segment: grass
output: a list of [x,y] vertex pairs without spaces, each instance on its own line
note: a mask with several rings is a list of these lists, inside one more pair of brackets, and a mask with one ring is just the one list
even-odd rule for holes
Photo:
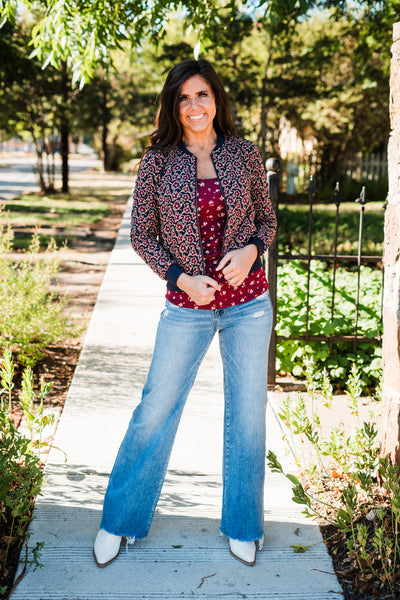
[[[306,204],[284,205],[279,208],[278,229],[279,253],[307,252],[309,208]],[[333,205],[315,204],[313,208],[312,231],[312,252],[320,254],[332,254],[334,250],[335,218],[336,210]],[[384,235],[384,213],[383,202],[372,202],[365,205],[364,218],[364,226],[362,246],[363,255],[369,255],[382,256]],[[358,246],[360,211],[360,205],[356,203],[342,203],[339,208],[338,247],[338,254],[357,254]]]
[[[115,211],[115,193],[95,192],[89,188],[78,188],[67,194],[59,193],[49,194],[44,196],[38,193],[26,194],[9,201],[3,207],[8,213],[8,220],[15,233],[14,249],[26,249],[29,245],[32,235],[35,230],[40,234],[41,247],[46,248],[51,237],[60,245],[76,238],[77,234],[76,229],[84,227],[88,228],[98,222],[107,215]],[[30,232],[25,230],[29,228],[33,230]]]

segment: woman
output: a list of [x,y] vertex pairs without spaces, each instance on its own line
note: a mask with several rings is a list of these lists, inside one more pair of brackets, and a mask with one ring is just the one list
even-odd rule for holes
[[134,412],[114,465],[104,502],[103,517],[94,547],[96,565],[104,567],[117,558],[122,535],[132,542],[147,535],[163,483],[174,439],[184,405],[200,364],[217,330],[219,334],[224,373],[225,414],[224,427],[223,503],[220,531],[228,537],[231,554],[245,564],[254,565],[256,549],[263,543],[263,493],[265,470],[265,421],[268,349],[272,323],[272,310],[260,257],[270,245],[276,229],[276,219],[270,205],[265,174],[258,150],[251,142],[236,137],[227,95],[212,66],[205,60],[185,60],[170,70],[161,93],[155,131],[140,167],[133,195],[131,238],[133,248],[158,275],[167,281],[166,308],[160,317],[152,362],[140,403]]

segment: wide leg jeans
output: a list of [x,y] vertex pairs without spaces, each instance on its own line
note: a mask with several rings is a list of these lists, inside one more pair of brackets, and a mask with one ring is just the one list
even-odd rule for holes
[[158,326],[153,357],[141,401],[135,410],[117,456],[110,478],[104,502],[102,521],[100,527],[112,534],[140,539],[147,536],[161,491],[177,429],[187,397],[193,384],[200,364],[217,330],[223,364],[225,408],[224,413],[223,492],[220,531],[230,538],[245,541],[259,540],[263,535],[263,518],[266,440],[265,427],[268,351],[272,325],[272,308],[268,291],[257,298],[243,304],[216,310],[182,308],[167,302]]

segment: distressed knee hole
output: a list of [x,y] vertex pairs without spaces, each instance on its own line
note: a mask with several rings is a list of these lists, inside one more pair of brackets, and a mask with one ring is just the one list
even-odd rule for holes
[[254,313],[253,317],[256,318],[258,318],[264,315],[264,311],[259,311],[255,313]]

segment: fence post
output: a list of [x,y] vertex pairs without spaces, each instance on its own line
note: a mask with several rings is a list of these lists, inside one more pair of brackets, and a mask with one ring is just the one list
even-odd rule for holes
[[357,351],[358,322],[360,295],[360,284],[361,270],[362,248],[363,234],[364,218],[365,206],[369,201],[366,196],[365,186],[363,185],[360,197],[355,200],[360,203],[360,210],[359,233],[358,245],[357,266],[357,281],[356,300],[355,323],[355,331],[354,336],[353,351],[355,355]]
[[[336,284],[337,258],[338,237],[339,215],[339,210],[340,204],[343,198],[341,193],[340,186],[339,182],[336,182],[335,190],[332,199],[336,205],[335,224],[334,244],[333,267],[332,288],[331,311],[331,321],[333,325],[334,319],[335,298]],[[330,351],[329,356],[332,357],[333,343],[333,330],[330,336]]]
[[[269,290],[273,308],[273,325],[269,350],[268,371],[268,386],[271,387],[275,385],[276,377],[275,365],[276,359],[276,334],[275,329],[277,305],[277,271],[278,249],[278,231],[268,251],[266,268]],[[266,162],[268,184],[272,207],[278,218],[279,175],[280,161],[275,158],[269,158]]]
[[313,176],[311,174],[309,183],[306,189],[308,193],[309,199],[309,214],[308,235],[308,239],[307,262],[308,266],[307,275],[307,286],[306,309],[306,328],[305,337],[306,343],[308,342],[309,330],[309,315],[310,293],[311,267],[312,236],[312,228],[313,206],[314,195],[318,191],[315,185]]

